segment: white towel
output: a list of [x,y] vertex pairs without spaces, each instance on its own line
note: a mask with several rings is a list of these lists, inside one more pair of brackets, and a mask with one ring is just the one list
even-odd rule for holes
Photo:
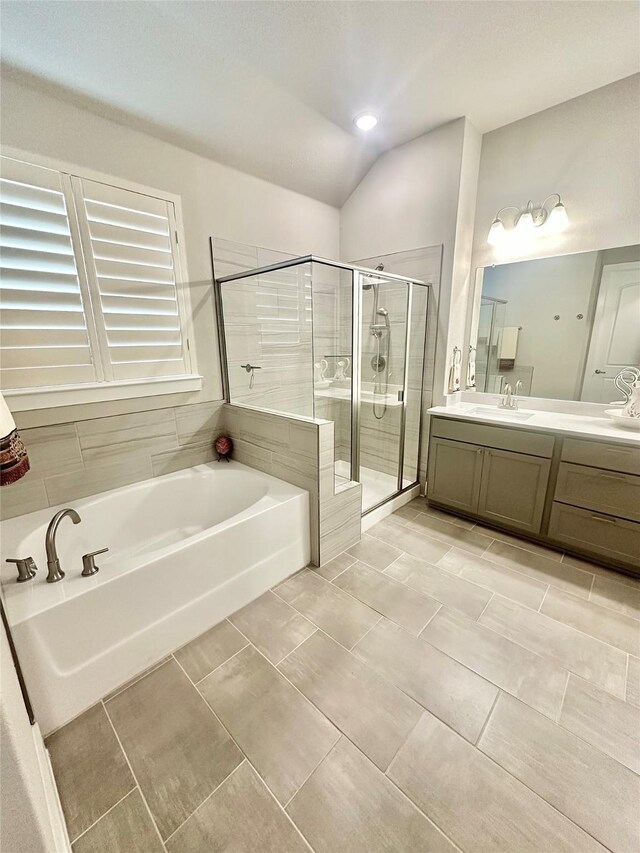
[[461,382],[461,352],[458,347],[454,347],[449,379],[449,391],[452,393],[460,390]]
[[474,347],[470,347],[467,368],[467,388],[474,388],[476,384],[476,364],[475,360],[476,356],[476,350]]

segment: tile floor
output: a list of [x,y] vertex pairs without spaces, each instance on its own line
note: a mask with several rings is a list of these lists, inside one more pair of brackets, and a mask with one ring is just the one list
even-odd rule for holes
[[321,568],[303,570],[81,715],[47,740],[75,853],[198,853],[203,850],[242,853],[410,853],[414,851],[550,851],[634,853],[640,849],[640,581],[429,509],[420,498],[370,529],[360,543]]

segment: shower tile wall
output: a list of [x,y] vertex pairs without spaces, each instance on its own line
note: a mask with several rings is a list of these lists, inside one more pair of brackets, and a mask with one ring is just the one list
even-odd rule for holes
[[[361,259],[352,262],[375,269],[381,262],[387,272],[408,277],[412,277],[430,284],[424,362],[422,366],[423,354],[419,341],[421,328],[415,325],[418,317],[425,318],[426,305],[417,306],[412,313],[412,323],[410,341],[407,412],[407,426],[405,436],[405,479],[413,479],[419,438],[420,408],[418,402],[422,390],[422,411],[426,411],[432,403],[437,332],[437,318],[441,268],[442,246],[432,246]],[[379,422],[370,417],[366,419],[366,408],[371,415],[371,406],[363,407],[361,417],[363,421],[361,441],[364,447],[375,446],[375,432],[367,439],[366,434],[372,430],[379,428]],[[419,464],[419,478],[422,483],[426,478],[426,460],[428,421],[425,417],[422,427],[421,457]],[[377,470],[393,473],[388,471],[388,458],[375,465],[375,456],[361,456],[362,464]],[[415,299],[423,299],[424,293],[417,292]],[[365,377],[366,358],[363,362],[363,380]],[[393,426],[390,422],[387,434],[392,433]]]
[[[232,401],[258,407],[284,411],[313,418],[313,360],[311,278],[310,265],[302,265],[223,285],[223,298],[229,379]],[[217,278],[291,259],[292,255],[213,238],[214,271]],[[254,373],[254,387],[250,388],[250,375],[241,367],[248,362],[259,367]]]
[[212,440],[222,429],[223,400],[136,413],[20,430],[29,453],[31,470],[22,480],[3,489],[0,495],[0,518],[9,518],[207,462],[214,458]]

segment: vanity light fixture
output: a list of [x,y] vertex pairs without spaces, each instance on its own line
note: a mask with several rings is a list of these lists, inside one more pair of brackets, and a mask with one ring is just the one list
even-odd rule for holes
[[362,113],[355,117],[354,120],[355,125],[361,130],[368,131],[374,128],[378,123],[378,119],[373,113]]
[[[533,233],[534,229],[544,226],[546,232],[556,233],[565,229],[569,222],[566,210],[559,194],[553,193],[545,199],[540,206],[529,200],[524,210],[514,206],[506,206],[499,210],[490,228],[487,240],[490,245],[498,245],[511,235],[526,236]],[[500,215],[507,210],[517,211],[513,220],[513,226],[508,232]],[[553,207],[547,208],[547,203],[555,198],[557,198],[557,202]]]

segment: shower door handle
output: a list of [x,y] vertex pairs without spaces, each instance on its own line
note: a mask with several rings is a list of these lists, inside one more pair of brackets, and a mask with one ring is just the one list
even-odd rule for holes
[[398,402],[404,402],[404,391],[402,390],[400,390],[397,392],[397,396]]

